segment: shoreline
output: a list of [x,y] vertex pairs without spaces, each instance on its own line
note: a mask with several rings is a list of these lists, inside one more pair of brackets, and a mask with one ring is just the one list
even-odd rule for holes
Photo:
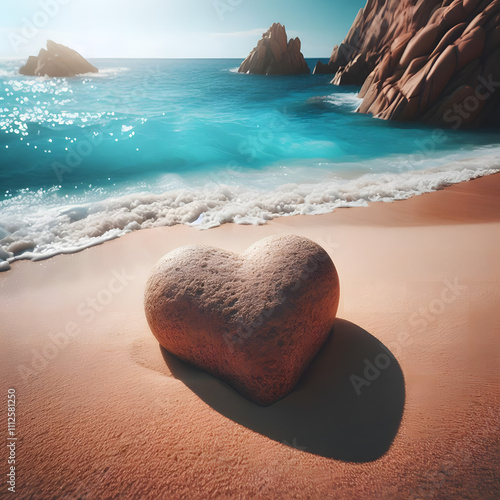
[[[16,489],[22,497],[53,495],[132,498],[136,497],[245,498],[255,496],[277,498],[483,498],[500,496],[498,481],[498,384],[500,273],[500,174],[494,174],[398,202],[370,204],[369,208],[352,208],[323,215],[282,217],[259,227],[229,223],[205,232],[181,225],[136,231],[86,250],[37,262],[21,261],[0,276],[0,302],[3,306],[2,324],[1,391],[16,388],[19,442]],[[267,409],[254,408],[212,377],[177,363],[161,352],[145,321],[142,300],[147,275],[160,256],[184,244],[209,244],[239,253],[262,237],[290,232],[314,239],[332,256],[341,280],[341,299],[336,326],[327,347],[291,396]],[[367,359],[373,362],[370,346],[375,339],[394,355],[404,379],[404,392],[396,402],[391,371],[384,369],[357,394],[351,376],[363,377]],[[399,403],[405,398],[402,419],[392,414],[394,440],[387,438],[381,447],[373,440],[385,419],[379,412],[380,401]],[[370,458],[353,452],[360,445]],[[360,428],[367,432],[359,445]]]
[[[498,178],[499,172],[464,181],[449,185],[434,191],[422,193],[403,200],[368,202],[366,207],[349,206],[345,207],[337,207],[333,211],[321,214],[293,215],[281,215],[266,222],[255,226],[260,226],[283,223],[287,226],[286,219],[298,217],[322,217],[337,214],[331,222],[342,224],[359,224],[364,223],[368,224],[379,223],[378,216],[379,210],[386,210],[375,207],[408,201],[442,191],[446,192],[446,197],[454,205],[455,192],[462,192],[464,188],[455,186],[466,186],[470,183],[479,179],[493,177]],[[411,215],[407,220],[402,220],[402,224],[427,225],[431,219],[436,223],[449,223],[476,222],[490,220],[497,220],[498,208],[492,200],[488,209],[475,210],[473,202],[470,207],[460,207],[460,213],[447,210],[444,203],[444,212],[437,217],[428,210],[427,214],[422,213],[419,207],[422,203],[404,205],[401,212]],[[254,224],[239,224],[232,222],[225,222],[219,226],[206,228],[179,223],[171,226],[160,226],[156,228],[143,228],[134,230],[126,234],[113,236],[99,243],[91,242],[79,249],[56,250],[45,254],[34,254],[29,251],[16,257],[0,262],[5,268],[0,267],[0,273],[10,271],[13,265],[24,261],[39,262],[62,255],[70,255],[77,254],[95,246],[106,244],[117,239],[121,239],[136,232],[160,229],[169,229],[179,226],[187,227],[191,230],[197,231],[218,230],[224,226],[233,224],[239,226],[254,226]],[[394,212],[389,211],[388,218],[394,226],[398,224],[394,216]],[[465,191],[470,192],[472,197],[482,196],[483,192],[478,194],[468,186]],[[345,217],[344,211],[346,208],[355,210],[355,213]],[[371,213],[356,212],[370,207]],[[433,202],[429,201],[427,206],[431,207]],[[389,223],[384,219],[384,224]],[[495,181],[490,182],[495,185]]]

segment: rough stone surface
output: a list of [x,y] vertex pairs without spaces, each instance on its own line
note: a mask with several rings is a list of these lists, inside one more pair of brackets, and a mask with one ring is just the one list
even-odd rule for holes
[[301,42],[299,38],[291,39],[287,44],[287,36],[285,27],[278,23],[274,23],[268,31],[263,34],[262,38],[257,45],[241,65],[238,71],[242,73],[265,74],[285,75],[298,74],[309,74],[310,70],[301,51]]
[[500,126],[500,60],[497,52],[500,47],[500,0],[369,0],[365,8],[360,11],[344,42],[334,48],[328,65],[318,63],[314,72],[335,74],[332,82],[337,85],[350,84],[363,85],[359,96],[363,98],[359,111],[372,114],[378,118],[403,121],[423,121],[440,126],[455,128],[465,127]]
[[258,242],[240,255],[212,247],[200,246],[183,247],[168,254],[159,261],[149,278],[145,293],[145,312],[151,330],[162,346],[177,357],[225,380],[239,392],[260,405],[269,405],[283,397],[293,389],[305,369],[319,350],[330,333],[337,311],[339,299],[339,281],[335,267],[325,250],[307,238],[289,235],[266,238]]
[[97,73],[98,69],[90,63],[77,52],[63,45],[47,40],[47,50],[41,49],[38,56],[30,56],[26,64],[20,68],[20,74],[31,76],[68,77],[86,73]]

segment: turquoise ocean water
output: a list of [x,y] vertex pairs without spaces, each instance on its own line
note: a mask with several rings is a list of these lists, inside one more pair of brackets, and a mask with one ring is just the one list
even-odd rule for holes
[[91,61],[100,68],[100,74],[58,79],[23,77],[16,73],[23,61],[0,61],[0,268],[8,269],[8,262],[20,258],[38,259],[62,252],[71,252],[138,229],[183,223],[206,229],[231,221],[244,224],[260,224],[282,215],[327,213],[341,206],[363,206],[369,201],[394,201],[500,170],[500,141],[499,132],[437,131],[425,126],[393,124],[356,113],[358,87],[332,87],[329,76],[269,77],[236,73],[241,60],[101,60]]

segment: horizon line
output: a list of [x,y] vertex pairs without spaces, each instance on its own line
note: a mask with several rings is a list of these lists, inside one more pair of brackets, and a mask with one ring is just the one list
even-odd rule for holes
[[[122,59],[145,60],[240,60],[244,60],[249,56],[239,57],[130,57],[118,56],[120,57],[112,56],[102,56],[96,57],[90,56],[85,58],[89,60],[92,59]],[[0,57],[0,60],[25,60],[27,56],[14,56],[10,57],[6,56],[7,57]],[[330,56],[323,57],[319,56],[312,56],[308,57],[304,56],[305,59],[330,59]]]

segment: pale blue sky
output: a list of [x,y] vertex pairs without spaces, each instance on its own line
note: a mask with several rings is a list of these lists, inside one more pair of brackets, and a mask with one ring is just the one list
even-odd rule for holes
[[24,0],[16,2],[2,2],[0,24],[0,57],[24,57],[38,52],[48,38],[74,48],[87,57],[245,57],[255,45],[264,30],[274,22],[285,24],[289,36],[300,36],[305,57],[329,57],[333,46],[343,40],[359,9],[365,7],[365,0],[259,0]]

